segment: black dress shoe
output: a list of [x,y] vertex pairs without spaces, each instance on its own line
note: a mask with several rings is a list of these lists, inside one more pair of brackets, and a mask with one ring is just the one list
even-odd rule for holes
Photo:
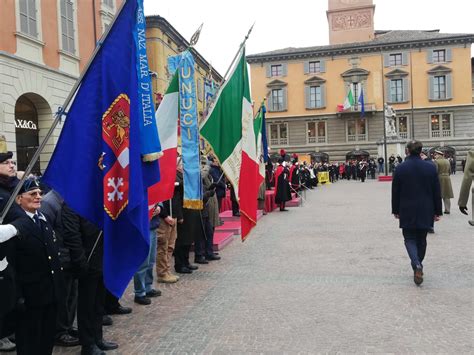
[[158,297],[162,295],[162,292],[161,291],[156,289],[153,289],[147,292],[146,293],[146,297],[152,297],[150,298],[157,297]]
[[112,314],[117,315],[131,314],[132,310],[130,307],[124,307],[120,305],[119,304],[116,308],[110,309],[107,313],[107,314],[112,315]]
[[119,347],[117,343],[102,340],[96,343],[99,349],[104,351],[113,350],[117,349]]
[[200,264],[207,264],[209,263],[204,256],[200,256],[202,257],[195,258],[195,263]]
[[187,268],[193,271],[198,270],[199,268],[199,267],[195,265],[190,264],[185,266],[187,267]]
[[141,305],[150,305],[152,303],[151,299],[145,296],[135,296],[134,298],[134,302]]
[[79,343],[79,339],[70,335],[67,333],[65,333],[58,337],[55,341],[55,345],[65,347],[72,347],[77,346],[81,343]]
[[105,326],[111,326],[113,323],[113,321],[111,317],[107,315],[104,315],[102,319],[102,325]]
[[213,254],[212,255],[206,256],[206,260],[211,261],[220,260],[221,258],[222,257]]
[[97,345],[93,344],[94,345],[88,345],[82,346],[81,351],[81,355],[105,355],[105,351],[104,353]]
[[185,266],[179,268],[175,268],[175,270],[177,273],[184,274],[191,274],[192,272],[192,270]]

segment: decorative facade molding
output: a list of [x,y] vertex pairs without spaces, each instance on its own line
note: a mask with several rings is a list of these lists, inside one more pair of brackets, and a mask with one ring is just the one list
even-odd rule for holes
[[287,83],[277,79],[272,81],[266,85],[269,88],[279,88],[287,86]]
[[409,73],[403,70],[399,69],[395,69],[385,74],[385,78],[386,77],[390,79],[393,79],[398,78],[405,77],[409,75]]
[[440,74],[447,74],[452,72],[452,69],[448,67],[441,65],[439,65],[427,71],[427,73],[431,75]]
[[314,76],[305,81],[304,82],[305,85],[320,85],[325,83],[326,81],[326,80],[322,78],[317,76]]

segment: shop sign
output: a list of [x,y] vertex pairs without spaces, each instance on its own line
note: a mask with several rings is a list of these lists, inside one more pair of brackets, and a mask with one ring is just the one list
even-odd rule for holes
[[36,123],[30,120],[26,120],[16,119],[15,122],[15,127],[18,128],[24,129],[37,130],[37,126]]

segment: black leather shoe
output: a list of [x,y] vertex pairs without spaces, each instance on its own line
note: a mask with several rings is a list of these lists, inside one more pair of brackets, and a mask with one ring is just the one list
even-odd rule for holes
[[81,355],[105,355],[105,351],[104,353],[97,345],[93,344],[94,345],[90,345],[82,346],[81,351]]
[[106,313],[112,315],[112,314],[116,315],[120,315],[129,314],[133,311],[132,310],[130,307],[124,307],[120,305],[119,305],[115,308],[111,309]]
[[177,273],[184,274],[191,274],[192,272],[192,270],[185,266],[179,268],[175,268],[175,270]]
[[58,337],[55,341],[55,345],[65,347],[72,347],[80,345],[79,340],[79,339],[70,335],[66,333]]
[[151,290],[146,293],[146,297],[152,297],[150,298],[157,297],[158,297],[162,295],[162,292],[161,291],[156,289],[153,289]]
[[221,258],[221,257],[213,254],[205,257],[207,259],[205,260],[211,261],[220,260]]
[[97,345],[99,349],[104,351],[113,350],[117,349],[119,347],[117,343],[102,340],[98,342]]
[[206,264],[210,263],[206,260],[206,258],[202,256],[201,257],[195,258],[195,263],[200,264]]
[[135,296],[134,298],[134,302],[141,305],[150,305],[151,303],[151,299],[147,297],[143,296]]
[[185,266],[187,267],[187,268],[193,271],[198,270],[199,268],[199,267],[195,265],[190,264]]
[[102,325],[105,326],[111,326],[113,323],[113,321],[111,317],[107,315],[104,315],[102,319]]

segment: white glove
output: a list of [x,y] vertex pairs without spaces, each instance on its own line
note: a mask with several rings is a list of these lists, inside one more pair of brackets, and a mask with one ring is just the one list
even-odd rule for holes
[[0,225],[0,243],[7,241],[18,234],[18,232],[16,228],[12,225],[11,224],[7,224],[5,225]]

